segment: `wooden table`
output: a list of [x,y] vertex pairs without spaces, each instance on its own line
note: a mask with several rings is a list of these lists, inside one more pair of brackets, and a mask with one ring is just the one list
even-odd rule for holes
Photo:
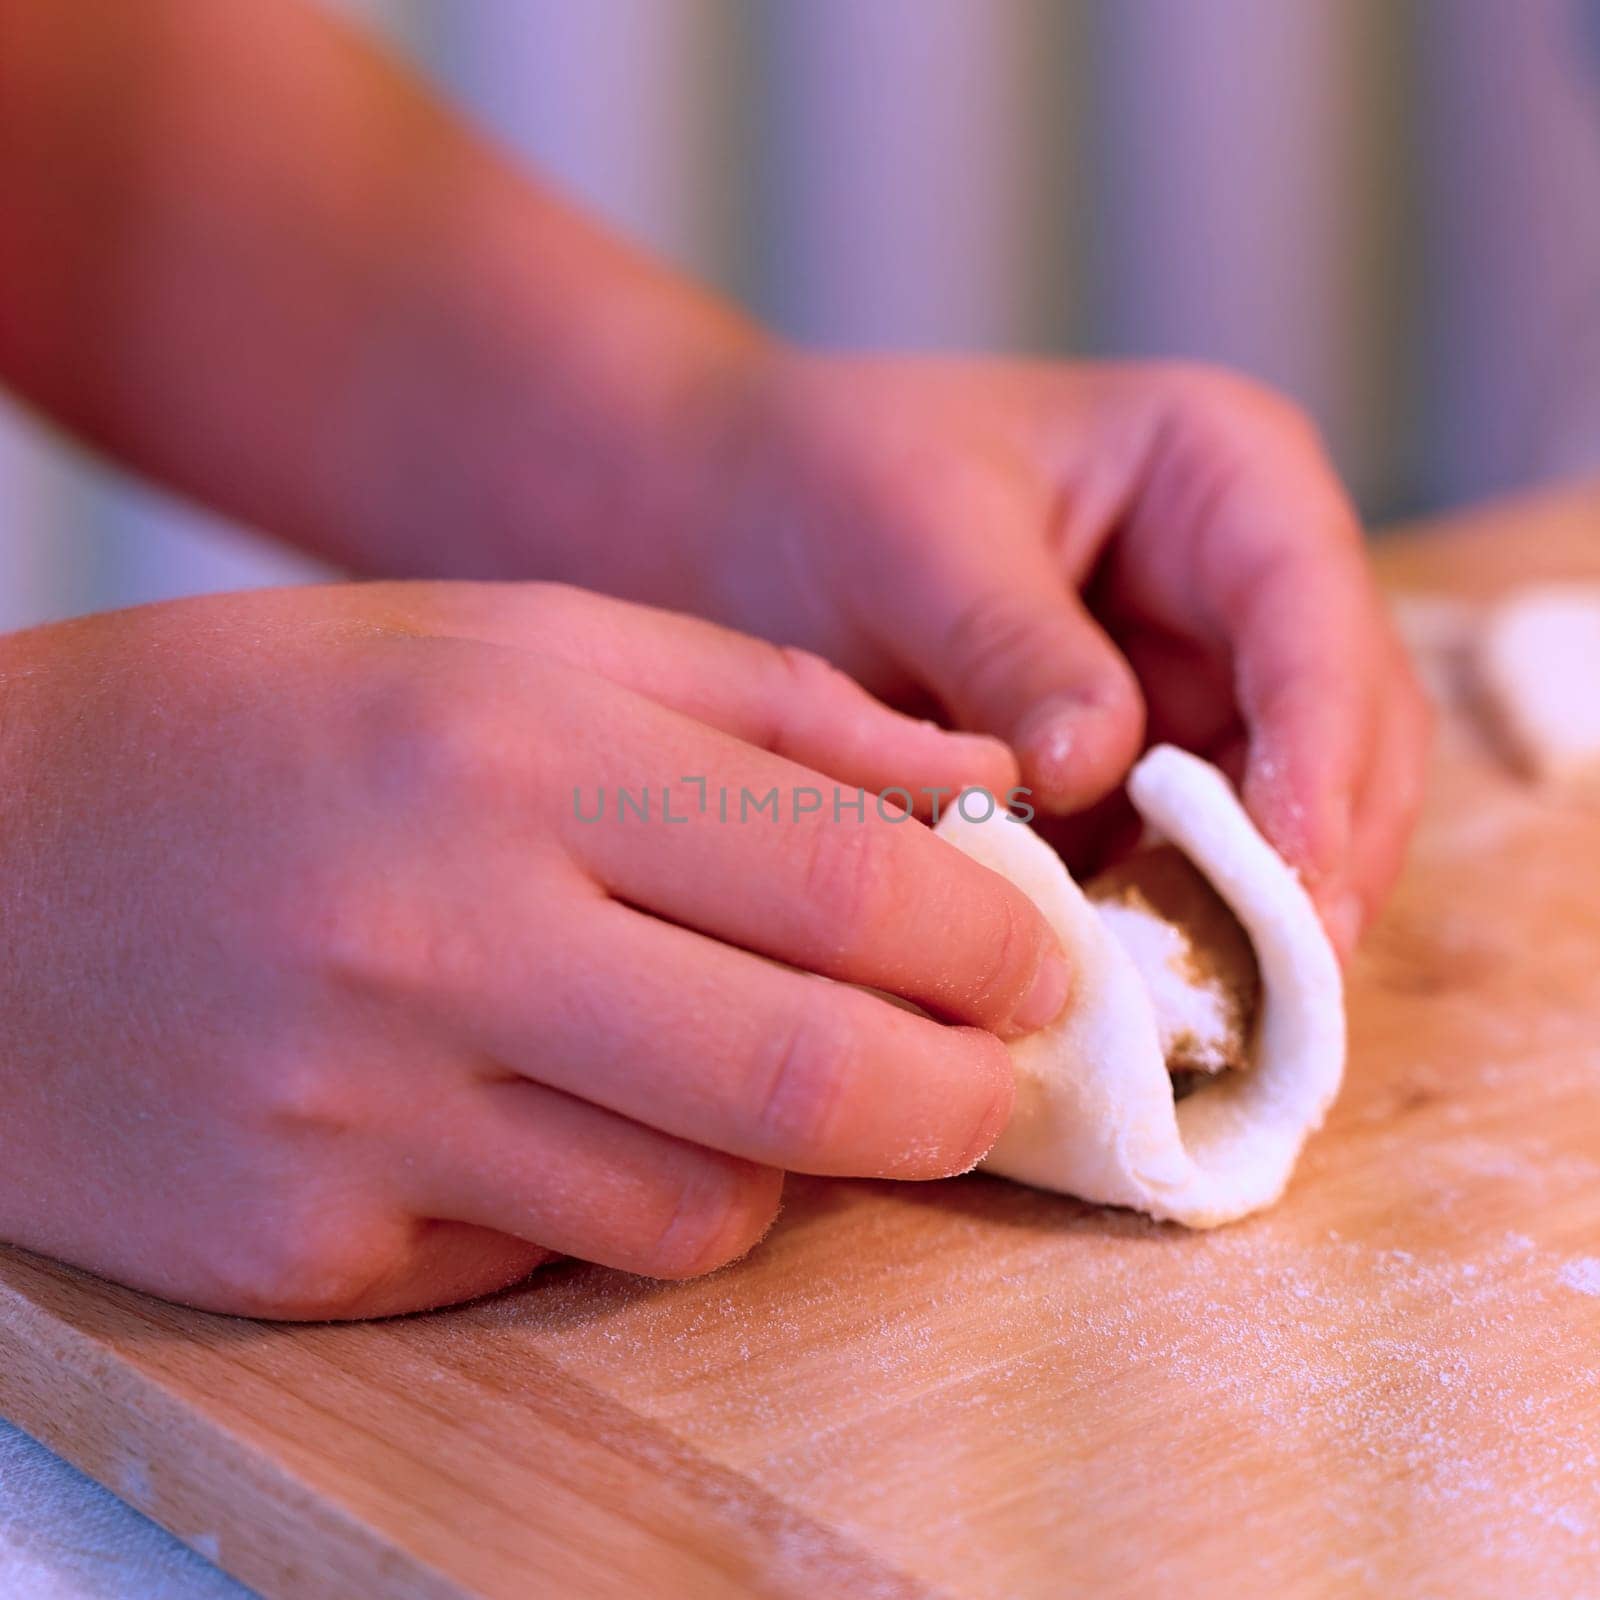
[[[1506,771],[1469,717],[1452,712],[1439,745],[1432,802],[1400,894],[1357,965],[1351,995],[1353,1052],[1347,1090],[1277,1211],[1211,1234],[1191,1234],[980,1177],[929,1185],[795,1181],[779,1228],[751,1259],[704,1281],[667,1287],[573,1265],[466,1309],[378,1324],[287,1328],[184,1312],[17,1252],[0,1252],[0,1409],[268,1596],[779,1595],[1213,1595],[1592,1596],[1600,1593],[1600,815],[1537,796]],[[1501,508],[1389,545],[1381,563],[1396,589],[1481,597],[1528,575],[1600,573],[1600,492]],[[1433,606],[1411,620],[1435,633],[1460,619]]]

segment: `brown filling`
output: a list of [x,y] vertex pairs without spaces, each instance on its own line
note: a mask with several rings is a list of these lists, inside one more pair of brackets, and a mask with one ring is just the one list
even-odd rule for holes
[[1211,1041],[1203,1057],[1194,1038],[1182,1034],[1170,1043],[1167,1064],[1180,1096],[1220,1068],[1239,1069],[1248,1066],[1261,988],[1259,969],[1249,938],[1230,909],[1207,880],[1175,846],[1164,844],[1134,852],[1084,886],[1092,902],[1115,902],[1153,914],[1180,930],[1185,945],[1177,967],[1184,981],[1215,993],[1223,1019],[1222,1037]]

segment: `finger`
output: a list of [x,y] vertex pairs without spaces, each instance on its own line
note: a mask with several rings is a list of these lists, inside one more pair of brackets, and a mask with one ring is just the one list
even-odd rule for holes
[[776,1217],[782,1174],[653,1131],[558,1091],[519,1079],[478,1083],[433,1118],[419,1124],[403,1158],[405,1201],[420,1214],[473,1225],[569,1255],[653,1277],[680,1278],[706,1273],[744,1253],[758,1241]]
[[[943,1016],[998,1031],[1025,1032],[1052,1020],[1065,1005],[1071,977],[1057,940],[1033,903],[1010,883],[935,837],[919,822],[858,794],[846,796],[805,769],[650,706],[626,757],[609,746],[590,755],[600,806],[590,821],[567,828],[567,848],[587,873],[616,898],[721,940],[825,976],[897,994]],[[671,821],[659,795],[644,795],[645,816],[623,812],[622,789],[639,779],[627,765],[651,746],[660,771],[715,773],[717,784],[678,788]],[[998,808],[993,796],[972,803]]]
[[[1379,664],[1369,653],[1381,609],[1364,555],[1358,522],[1310,424],[1290,404],[1244,379],[1197,369],[1175,368],[1145,387],[1153,399],[1139,490],[1107,552],[1096,588],[1109,616],[1190,640],[1230,666],[1232,699],[1251,736],[1244,795],[1260,827],[1313,887],[1342,868],[1350,845],[1350,815],[1367,752],[1363,745]],[[1198,682],[1183,714],[1202,721],[1205,697]]]
[[926,811],[925,787],[957,792],[972,785],[1003,795],[1018,781],[1015,758],[1000,740],[980,734],[953,732],[887,708],[841,671],[809,652],[768,643],[701,620],[559,586],[458,583],[391,587],[430,627],[513,648],[538,650],[608,679],[734,736],[855,786],[876,792],[893,785],[912,789],[915,810]]
[[[457,886],[448,897],[468,908],[451,937],[386,929],[379,955],[360,955],[400,974],[386,981],[416,985],[443,965],[466,970],[501,959],[505,929],[547,925],[549,905],[509,906],[518,885],[536,881],[535,859],[574,868],[572,894],[605,895],[794,966],[899,995],[941,1015],[997,1031],[1027,1032],[1060,1014],[1071,976],[1050,925],[1021,891],[933,835],[904,812],[560,662],[461,641],[435,638],[406,648],[405,690],[378,705],[399,734],[384,743],[386,778],[433,798],[428,815],[465,805],[470,837],[428,837],[429,849],[463,852],[475,890]],[[417,657],[427,662],[426,695],[417,701]],[[534,718],[544,723],[537,741],[525,734]]]
[[[947,1027],[869,993],[770,963],[613,902],[581,918],[557,949],[524,966],[504,964],[444,1021],[485,1055],[545,1084],[667,1133],[763,1164],[808,1173],[921,1179],[969,1171],[999,1136],[1011,1112],[1014,1078],[1007,1050],[995,1037],[978,1029]],[[604,995],[597,992],[595,972],[604,972]],[[567,997],[553,1011],[551,995]]]
[[[1250,736],[1242,793],[1259,827],[1304,879],[1335,937],[1344,938],[1354,835],[1356,801],[1373,753],[1371,736],[1386,663],[1381,604],[1364,554],[1358,522],[1308,420],[1278,396],[1233,376],[1172,368],[1152,418],[1143,484],[1109,553],[1101,578],[1110,614],[1188,638],[1232,664],[1233,700]],[[1203,721],[1206,694],[1191,684],[1178,720]]]
[[1347,957],[1379,911],[1403,868],[1408,843],[1423,804],[1428,753],[1431,743],[1433,713],[1402,647],[1391,645],[1385,688],[1379,698],[1377,724],[1372,733],[1373,756],[1361,785],[1354,816],[1353,837],[1345,902],[1333,911],[1336,940]]
[[959,545],[943,560],[931,556],[907,584],[912,593],[883,619],[908,669],[932,686],[959,725],[995,733],[1012,744],[1039,809],[1064,813],[1093,803],[1121,783],[1142,743],[1144,716],[1139,684],[1124,657],[1051,565],[1043,547],[1021,546],[1004,557],[980,545]]
[[1291,553],[1265,564],[1238,600],[1235,666],[1238,702],[1251,739],[1243,795],[1258,825],[1318,896],[1347,869],[1356,786],[1369,754],[1365,740],[1381,670],[1370,645],[1375,604],[1365,572],[1355,556],[1303,562]]
[[[337,1320],[357,1320],[400,1315],[457,1304],[508,1288],[553,1258],[555,1252],[500,1232],[466,1224],[427,1219],[404,1224],[409,1239],[400,1249],[400,1265],[356,1300],[338,1308]],[[314,1320],[328,1320],[328,1312],[320,1308],[309,1316]],[[290,1316],[279,1320],[306,1320]]]

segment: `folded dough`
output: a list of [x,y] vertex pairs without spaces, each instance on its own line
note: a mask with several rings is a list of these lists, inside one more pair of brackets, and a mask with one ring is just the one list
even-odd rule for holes
[[1018,1092],[1013,1119],[983,1165],[1007,1177],[1197,1227],[1216,1226],[1267,1206],[1281,1196],[1305,1139],[1319,1126],[1343,1076],[1345,1036],[1341,971],[1309,898],[1292,871],[1256,831],[1224,777],[1206,762],[1170,746],[1158,746],[1137,764],[1127,784],[1130,798],[1150,829],[1181,849],[1216,889],[1250,937],[1260,972],[1261,994],[1252,1061],[1247,1070],[1222,1072],[1176,1102],[1150,996],[1133,961],[1045,841],[1001,810],[973,823],[952,807],[936,828],[946,840],[1024,889],[1054,926],[1075,969],[1075,993],[1058,1022],[1012,1045]]

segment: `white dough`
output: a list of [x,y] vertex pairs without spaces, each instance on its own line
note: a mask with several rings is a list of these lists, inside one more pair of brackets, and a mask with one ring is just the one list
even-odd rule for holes
[[1492,608],[1479,635],[1476,654],[1477,679],[1488,709],[1516,759],[1535,779],[1560,786],[1600,790],[1600,585],[1570,584],[1533,586],[1516,591]]
[[1170,1062],[1181,1045],[1186,1065],[1211,1074],[1228,1067],[1229,1018],[1222,993],[1215,985],[1194,980],[1189,974],[1192,943],[1181,929],[1146,907],[1114,901],[1095,901],[1095,912],[1131,958],[1150,999],[1163,1058]]
[[1159,746],[1142,758],[1129,779],[1129,797],[1147,824],[1181,850],[1210,882],[1250,936],[1260,971],[1262,994],[1253,1061],[1247,1070],[1225,1072],[1175,1103],[1151,998],[1132,960],[1045,841],[1002,811],[974,824],[953,807],[938,824],[939,835],[1024,889],[1054,925],[1075,971],[1075,992],[1058,1022],[1012,1045],[1018,1096],[1012,1121],[983,1165],[1007,1177],[1197,1227],[1211,1227],[1264,1208],[1280,1198],[1305,1139],[1318,1127],[1343,1078],[1345,1035],[1341,970],[1309,898],[1292,871],[1256,831],[1224,777],[1208,764],[1171,746]]

